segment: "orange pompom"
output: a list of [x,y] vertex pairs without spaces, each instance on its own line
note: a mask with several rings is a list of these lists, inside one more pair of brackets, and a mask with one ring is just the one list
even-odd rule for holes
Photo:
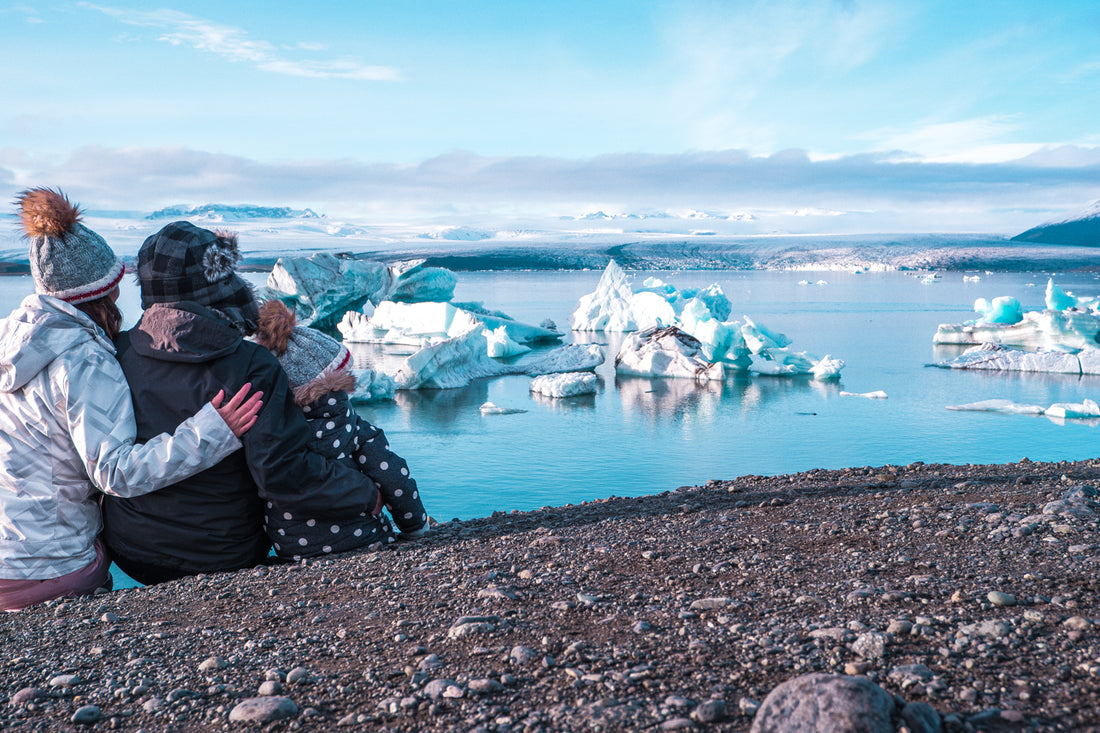
[[60,237],[80,221],[81,213],[77,206],[71,203],[62,192],[46,188],[36,188],[23,191],[17,197],[17,202],[21,208],[20,216],[26,237],[47,236]]
[[281,356],[286,350],[289,339],[296,325],[296,315],[281,301],[274,299],[266,302],[260,307],[255,341],[271,351],[277,356]]

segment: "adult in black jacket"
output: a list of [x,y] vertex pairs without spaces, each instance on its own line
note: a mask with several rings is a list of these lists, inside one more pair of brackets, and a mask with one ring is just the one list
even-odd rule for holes
[[174,222],[147,239],[139,252],[137,266],[144,313],[139,322],[117,338],[118,358],[132,391],[139,441],[173,429],[203,405],[211,389],[248,382],[265,394],[265,403],[253,428],[242,438],[243,448],[213,467],[186,480],[144,496],[127,499],[109,497],[104,503],[105,540],[116,564],[137,581],[150,584],[203,572],[234,570],[263,562],[271,548],[263,526],[264,503],[287,517],[324,520],[357,512],[376,515],[381,509],[377,487],[363,474],[307,450],[311,434],[278,361],[268,350],[243,338],[254,331],[258,308],[253,291],[233,270],[239,258],[235,235],[205,230],[186,222]]

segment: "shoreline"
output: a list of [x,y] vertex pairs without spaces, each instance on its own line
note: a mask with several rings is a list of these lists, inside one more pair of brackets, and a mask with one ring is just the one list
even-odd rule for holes
[[863,677],[903,701],[931,705],[943,730],[1100,730],[1100,506],[1082,504],[1077,513],[1042,513],[1077,485],[1100,486],[1100,460],[1042,463],[1024,460],[1009,464],[880,466],[719,480],[644,497],[615,498],[440,524],[427,539],[384,550],[206,576],[33,608],[1,618],[0,727],[31,731],[64,729],[79,715],[98,728],[192,731],[254,729],[254,724],[229,722],[244,700],[260,696],[287,715],[264,730],[513,731],[684,729],[747,731],[761,702],[778,683],[815,671]]

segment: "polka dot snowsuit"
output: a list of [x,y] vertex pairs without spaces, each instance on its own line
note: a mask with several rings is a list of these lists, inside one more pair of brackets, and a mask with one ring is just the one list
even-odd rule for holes
[[[328,393],[302,408],[313,434],[309,449],[332,460],[352,465],[373,480],[382,496],[382,500],[400,531],[415,531],[427,523],[427,516],[414,479],[410,476],[406,461],[391,451],[383,431],[360,418],[352,406],[346,391]],[[279,512],[277,507],[268,505],[264,524],[279,557],[296,559],[346,551],[395,541],[393,528],[385,513],[371,517],[372,507],[364,507],[361,513],[337,522]]]

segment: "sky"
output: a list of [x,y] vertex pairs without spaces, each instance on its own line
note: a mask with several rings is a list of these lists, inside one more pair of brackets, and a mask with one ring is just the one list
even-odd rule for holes
[[1072,215],[1100,198],[1100,5],[1087,1],[827,0],[619,0],[492,2],[453,0],[271,2],[60,1],[0,2],[0,193],[7,201],[28,185],[59,187],[90,210],[150,211],[168,205],[222,203],[307,207],[333,215],[392,221],[495,220],[656,211],[746,212],[783,230],[1009,232]]

